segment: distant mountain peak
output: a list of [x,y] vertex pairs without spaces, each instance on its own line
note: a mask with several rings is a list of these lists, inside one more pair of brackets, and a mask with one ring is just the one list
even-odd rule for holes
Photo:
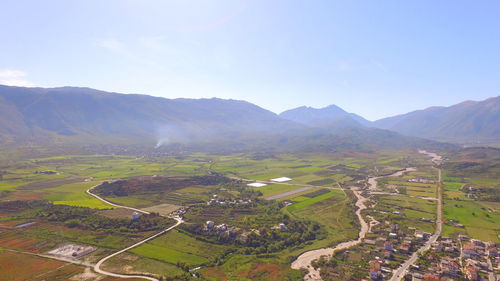
[[335,104],[332,104],[322,108],[318,108],[303,106],[282,112],[279,116],[285,119],[313,127],[329,128],[333,128],[369,126],[371,122],[358,115],[347,112]]

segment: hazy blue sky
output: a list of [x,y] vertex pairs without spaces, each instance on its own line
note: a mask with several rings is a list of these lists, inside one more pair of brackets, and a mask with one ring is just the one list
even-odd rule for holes
[[0,84],[47,86],[85,86],[110,91],[147,94],[169,98],[184,97],[212,97],[244,99],[276,112],[303,105],[318,107],[334,104],[370,119],[374,119],[435,105],[449,105],[468,99],[479,100],[500,94],[500,1],[421,0],[367,1],[347,0],[343,1],[287,0],[239,1],[179,0],[175,1],[37,0],[1,0],[0,8]]

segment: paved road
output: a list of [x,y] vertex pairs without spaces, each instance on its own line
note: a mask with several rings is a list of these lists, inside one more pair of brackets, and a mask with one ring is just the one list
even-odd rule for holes
[[286,192],[272,196],[266,198],[266,200],[274,200],[285,197],[298,193],[308,190],[312,188],[311,186],[309,186],[301,188]]
[[[176,220],[176,224],[162,231],[139,242],[133,245],[116,252],[103,258],[96,263],[93,268],[95,272],[105,275],[113,277],[124,278],[140,278],[153,281],[159,281],[159,279],[153,277],[141,275],[127,275],[114,273],[103,270],[100,268],[105,261],[115,256],[125,252],[141,245],[156,238],[157,237],[173,229],[184,222],[181,217],[172,217]],[[103,202],[116,207],[128,209],[136,211],[145,214],[149,214],[149,212],[135,208],[116,204],[109,201],[91,192],[96,186],[93,186],[85,192]]]
[[159,279],[152,277],[141,275],[126,275],[113,273],[100,269],[101,265],[107,260],[115,256],[125,252],[141,245],[173,229],[184,222],[180,217],[173,217],[177,222],[176,224],[152,236],[137,243],[133,245],[123,249],[103,258],[97,262],[93,268],[95,272],[105,275],[114,277],[123,278],[140,278],[153,281],[159,281]]
[[96,187],[100,185],[96,185],[87,190],[86,193],[109,205],[116,207],[132,210],[138,212],[145,214],[149,214],[149,212],[135,208],[131,207],[129,207],[113,203],[91,192],[91,191]]
[[441,173],[441,169],[436,168],[438,171],[439,184],[438,189],[437,217],[436,220],[436,231],[422,247],[412,254],[412,256],[404,263],[400,267],[393,271],[393,275],[389,281],[398,281],[402,279],[406,273],[409,267],[415,263],[419,256],[419,254],[430,249],[432,243],[436,242],[441,234],[442,228],[442,192]]

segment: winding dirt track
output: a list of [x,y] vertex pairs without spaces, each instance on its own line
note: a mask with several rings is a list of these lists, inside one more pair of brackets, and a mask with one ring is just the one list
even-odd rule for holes
[[298,269],[305,268],[309,270],[309,274],[305,276],[304,280],[311,281],[322,280],[320,276],[319,271],[311,266],[312,261],[319,259],[322,256],[331,256],[335,251],[349,248],[360,243],[370,229],[370,225],[365,221],[361,214],[362,210],[367,208],[365,204],[367,200],[366,198],[362,196],[359,190],[352,191],[357,198],[356,205],[358,208],[356,214],[360,222],[361,228],[358,239],[345,242],[339,244],[335,247],[331,248],[325,248],[309,251],[302,254],[292,263],[291,267],[294,269]]
[[[96,263],[93,268],[95,272],[105,275],[113,277],[124,278],[140,278],[153,281],[159,281],[159,279],[153,277],[142,275],[127,275],[114,273],[103,270],[100,268],[104,262],[113,257],[120,254],[139,246],[175,228],[179,225],[183,223],[182,217],[173,217],[177,222],[172,226],[164,230],[141,241],[135,244],[123,249],[116,252],[103,258]],[[121,205],[115,204],[91,192],[91,191],[95,186],[85,191],[90,195],[102,201],[103,202],[116,207],[128,209],[136,211],[145,214],[149,214],[149,212],[135,208]]]

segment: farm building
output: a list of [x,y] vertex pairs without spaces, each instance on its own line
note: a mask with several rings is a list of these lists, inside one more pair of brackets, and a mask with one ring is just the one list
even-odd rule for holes
[[134,221],[139,219],[141,215],[140,213],[136,212],[135,211],[132,215],[132,220]]
[[54,255],[71,258],[75,258],[83,256],[87,254],[96,250],[96,248],[89,246],[83,246],[72,244],[68,244],[52,250],[47,253]]
[[280,178],[276,178],[269,180],[275,182],[280,182],[278,183],[290,181],[293,179],[286,177],[278,177]]
[[256,182],[254,183],[247,184],[247,186],[259,188],[259,187],[263,187],[267,185],[268,184]]

